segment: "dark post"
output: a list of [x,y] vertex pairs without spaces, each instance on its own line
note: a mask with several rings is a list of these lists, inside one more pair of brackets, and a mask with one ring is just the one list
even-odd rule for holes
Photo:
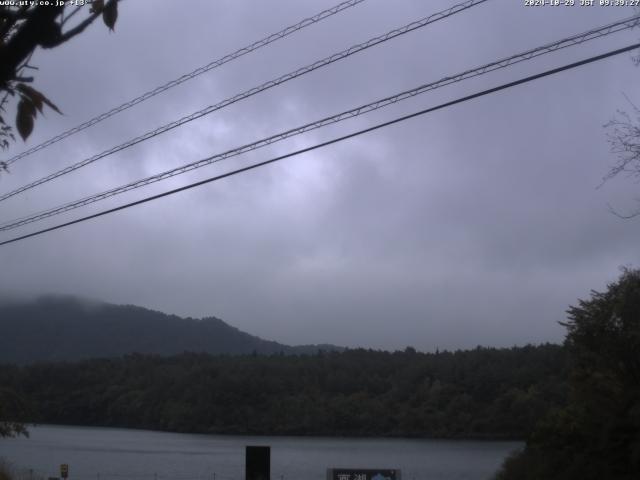
[[270,480],[270,446],[246,446],[246,473],[245,480]]

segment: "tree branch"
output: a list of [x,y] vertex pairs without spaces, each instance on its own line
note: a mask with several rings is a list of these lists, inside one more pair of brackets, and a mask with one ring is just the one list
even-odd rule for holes
[[59,40],[55,43],[50,46],[52,47],[57,46],[67,41],[77,35],[83,32],[97,17],[101,15],[102,11],[97,11],[93,13],[83,21],[77,25],[75,27],[60,35]]
[[24,5],[23,7],[16,11],[6,7],[2,7],[0,10],[0,18],[8,19],[14,22],[23,19],[25,19],[29,16],[27,15],[28,5],[25,9]]
[[60,33],[54,29],[58,27],[54,20],[61,12],[64,7],[50,5],[37,7],[29,12],[28,16],[19,27],[17,31],[8,42],[0,47],[0,83],[4,83],[10,80],[14,77],[18,67],[38,45],[44,46],[51,41]]
[[63,25],[67,22],[82,9],[82,6],[77,6],[70,14],[63,18],[61,22],[61,26],[65,26]]

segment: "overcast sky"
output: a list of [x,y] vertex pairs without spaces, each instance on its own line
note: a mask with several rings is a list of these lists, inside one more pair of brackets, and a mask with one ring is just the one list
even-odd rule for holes
[[[628,105],[625,96],[640,104],[640,71],[626,54],[449,108],[279,163],[102,218],[0,248],[0,288],[10,295],[70,294],[122,304],[134,304],[183,316],[215,316],[252,334],[290,344],[317,343],[396,349],[411,345],[422,350],[562,341],[566,308],[617,278],[620,266],[639,266],[640,219],[622,220],[608,212],[608,203],[623,214],[637,208],[640,184],[622,177],[597,188],[613,162],[603,125]],[[491,0],[484,4],[267,91],[0,204],[0,219],[6,221],[213,154],[322,117],[631,15],[631,7],[524,7],[524,0]],[[97,21],[87,32],[53,51],[38,51],[31,62],[39,67],[35,83],[65,114],[40,117],[26,145],[19,141],[4,156],[11,156],[148,90],[333,5],[337,0],[208,1],[128,0],[122,3],[114,34]],[[358,6],[210,72],[14,164],[11,173],[0,177],[2,193],[275,77],[454,4],[455,0],[368,0]],[[0,240],[166,190],[318,142],[533,73],[633,43],[640,35],[638,30],[611,36],[420,96],[387,109],[308,134],[44,222],[1,234]]]

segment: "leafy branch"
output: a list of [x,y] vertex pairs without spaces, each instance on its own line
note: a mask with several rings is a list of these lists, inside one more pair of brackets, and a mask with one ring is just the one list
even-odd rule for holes
[[[15,128],[20,136],[25,142],[33,130],[36,117],[46,106],[61,114],[60,109],[41,92],[29,85],[35,79],[31,76],[24,76],[24,70],[38,70],[29,64],[31,56],[38,47],[45,49],[55,48],[80,34],[100,16],[109,30],[113,32],[118,16],[118,0],[94,0],[88,3],[87,8],[80,6],[73,9],[66,5],[56,6],[52,5],[0,6],[0,94],[3,94],[0,103],[0,148],[5,149],[16,140],[13,130]],[[10,123],[5,119],[6,107],[11,99],[17,99],[15,122]],[[0,161],[0,170],[7,170],[7,164]],[[82,11],[88,12],[83,18],[75,16]],[[76,23],[72,24],[72,18]]]

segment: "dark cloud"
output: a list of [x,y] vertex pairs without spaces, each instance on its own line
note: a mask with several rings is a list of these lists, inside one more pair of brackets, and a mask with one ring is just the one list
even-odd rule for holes
[[[612,161],[602,126],[627,102],[621,92],[638,99],[637,72],[628,54],[451,108],[186,193],[0,249],[2,290],[9,294],[73,294],[193,316],[215,315],[250,333],[288,343],[328,342],[382,348],[401,348],[409,344],[426,349],[518,344],[561,340],[565,308],[617,276],[619,265],[638,264],[638,220],[622,221],[607,211],[608,202],[620,209],[633,208],[638,184],[618,179],[596,189]],[[525,8],[521,2],[494,1],[251,98],[0,205],[1,218],[10,219],[222,151],[252,140],[632,14],[633,10],[574,7]],[[325,7],[333,2],[188,2],[135,1],[123,3],[114,35],[98,24],[64,48],[37,53],[38,85],[65,111],[64,117],[50,113],[38,122],[31,146],[96,114]],[[369,2],[183,85],[14,165],[13,174],[0,176],[0,188],[5,191],[341,49],[448,6],[451,2]],[[403,104],[300,137],[93,206],[58,219],[94,211],[302,147],[503,82],[630,43],[638,34],[631,32],[564,51],[424,95]]]

